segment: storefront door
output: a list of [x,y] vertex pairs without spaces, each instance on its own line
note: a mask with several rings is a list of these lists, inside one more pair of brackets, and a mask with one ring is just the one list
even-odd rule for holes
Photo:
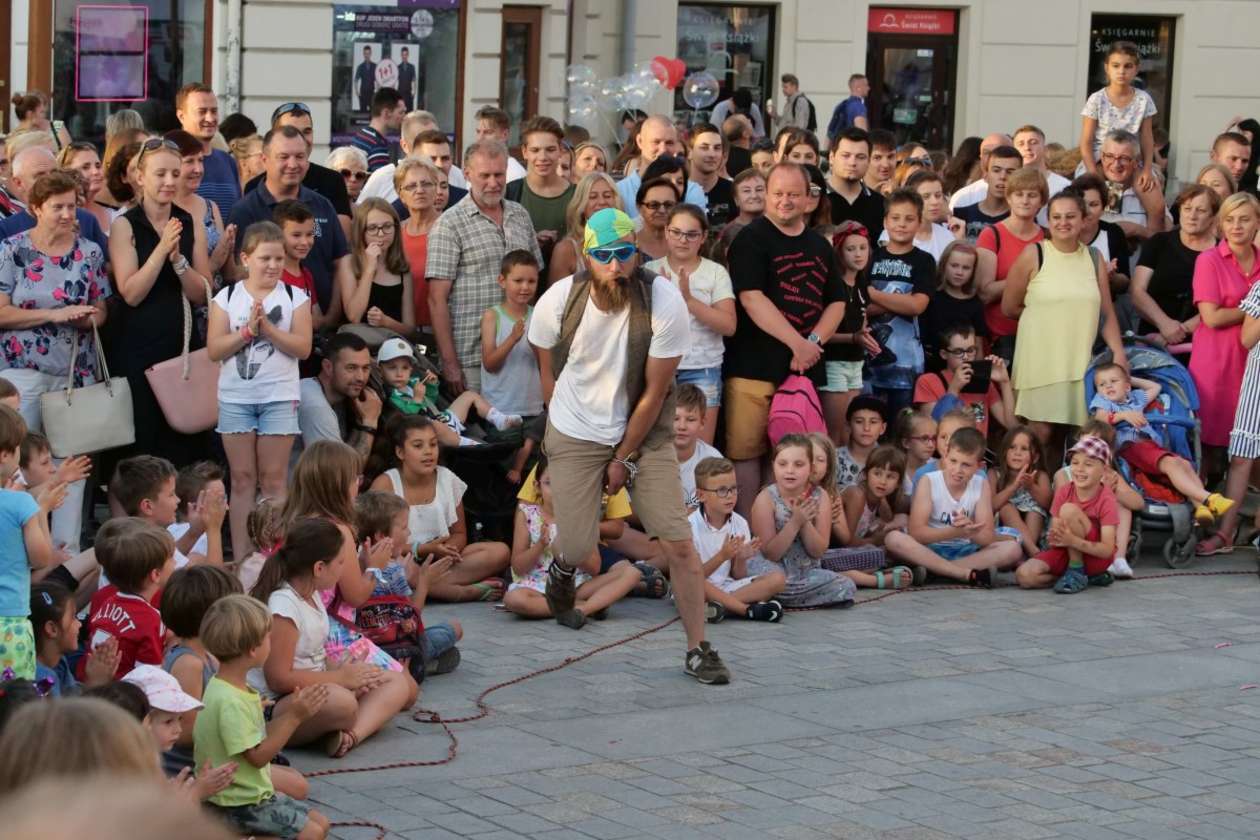
[[929,10],[871,7],[868,20],[867,73],[871,86],[868,105],[871,127],[893,132],[899,145],[909,142],[922,143],[930,149],[952,149],[952,138],[957,57],[957,13],[952,10]]
[[500,103],[511,119],[509,146],[515,150],[520,144],[519,130],[523,122],[538,113],[539,78],[542,14],[541,7],[505,6],[502,11],[503,21],[500,90]]

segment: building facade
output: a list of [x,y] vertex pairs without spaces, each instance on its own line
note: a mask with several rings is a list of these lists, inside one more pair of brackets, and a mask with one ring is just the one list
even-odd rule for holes
[[[1260,107],[1249,86],[1260,66],[1260,2],[1251,0],[919,0],[911,4],[834,0],[723,3],[698,0],[556,0],[514,4],[491,0],[128,0],[109,6],[85,0],[0,0],[0,68],[8,64],[8,84],[0,89],[7,121],[9,94],[31,87],[53,91],[56,115],[77,135],[94,136],[110,110],[136,106],[154,126],[167,127],[173,119],[171,95],[184,82],[203,79],[221,92],[224,113],[239,109],[263,126],[274,106],[296,99],[313,106],[319,144],[334,144],[366,118],[365,101],[378,84],[399,86],[415,106],[430,109],[462,145],[472,136],[472,113],[483,104],[500,104],[516,117],[537,112],[565,118],[565,66],[583,62],[607,79],[657,55],[684,59],[689,73],[705,69],[718,79],[723,94],[746,87],[763,108],[784,72],[795,73],[815,105],[821,129],[856,71],[870,76],[873,123],[934,148],[951,148],[964,137],[1035,122],[1051,140],[1075,146],[1085,96],[1102,84],[1100,51],[1113,39],[1135,40],[1144,54],[1140,78],[1162,111],[1156,122],[1171,139],[1173,176],[1185,180],[1206,161],[1210,139],[1237,115],[1256,116]],[[698,119],[677,94],[660,93],[649,108]]]

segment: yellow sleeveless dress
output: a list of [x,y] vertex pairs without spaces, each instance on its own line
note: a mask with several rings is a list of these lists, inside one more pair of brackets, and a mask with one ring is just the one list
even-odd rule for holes
[[1101,302],[1095,262],[1090,248],[1080,244],[1074,253],[1064,253],[1047,241],[1042,243],[1043,263],[1030,280],[1016,338],[1013,371],[1013,386],[1017,392],[1016,413],[1030,421],[1079,425],[1088,418],[1083,381],[1100,323]]

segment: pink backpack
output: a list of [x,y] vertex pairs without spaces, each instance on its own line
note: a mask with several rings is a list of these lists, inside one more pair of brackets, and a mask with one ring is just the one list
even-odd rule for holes
[[789,434],[826,433],[826,425],[820,399],[811,381],[803,375],[794,374],[787,377],[777,390],[771,402],[768,424],[768,435],[772,445],[776,445],[781,438]]

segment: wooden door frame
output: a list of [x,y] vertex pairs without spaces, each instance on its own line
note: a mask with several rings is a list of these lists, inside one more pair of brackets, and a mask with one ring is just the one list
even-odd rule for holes
[[[541,56],[543,9],[539,6],[503,6],[502,14],[501,46],[505,39],[506,27],[510,24],[524,24],[532,27],[530,42],[530,53],[527,57],[526,69],[525,104],[525,113],[530,115],[538,113]],[[500,75],[500,107],[504,102],[504,76],[501,64]]]
[[0,68],[4,75],[0,80],[0,133],[8,133],[10,121],[10,105],[12,90],[11,55],[11,33],[12,11],[11,0],[0,0]]

